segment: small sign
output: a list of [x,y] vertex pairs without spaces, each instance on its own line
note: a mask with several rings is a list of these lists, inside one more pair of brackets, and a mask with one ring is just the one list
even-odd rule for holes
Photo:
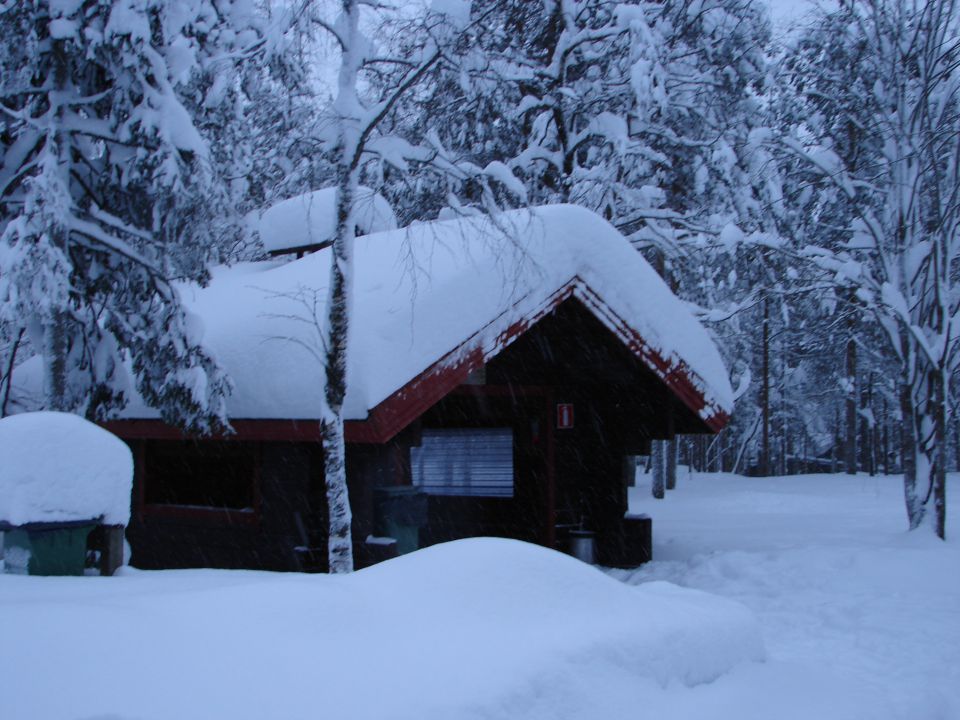
[[557,429],[572,429],[574,426],[574,405],[571,403],[557,403]]

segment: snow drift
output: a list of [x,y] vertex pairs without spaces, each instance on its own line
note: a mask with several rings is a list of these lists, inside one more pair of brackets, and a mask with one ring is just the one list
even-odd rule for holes
[[[660,582],[631,589],[570,557],[517,541],[483,538],[435,546],[348,576],[279,575],[239,571],[129,571],[114,580],[0,577],[0,637],[8,651],[1,655],[0,717],[44,719],[85,718],[101,714],[136,719],[285,718],[341,717],[356,720],[482,718],[590,718],[608,692],[631,692],[641,703],[645,694],[662,692],[665,685],[684,687],[709,682],[742,662],[762,659],[764,651],[755,622],[742,605]],[[42,691],[54,683],[58,693]]]

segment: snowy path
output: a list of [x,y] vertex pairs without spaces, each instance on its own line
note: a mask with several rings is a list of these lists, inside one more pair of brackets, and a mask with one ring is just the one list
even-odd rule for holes
[[[614,573],[634,584],[660,579],[740,600],[756,613],[762,626],[771,668],[781,665],[796,666],[797,678],[819,672],[827,675],[792,707],[774,711],[779,719],[787,712],[821,718],[870,717],[898,720],[955,720],[960,717],[960,546],[955,540],[944,544],[924,534],[905,532],[901,478],[833,475],[756,479],[725,475],[682,475],[675,490],[663,501],[653,500],[643,482],[631,492],[631,510],[654,516],[655,561],[638,571]],[[755,701],[776,703],[777,688],[756,688]]]

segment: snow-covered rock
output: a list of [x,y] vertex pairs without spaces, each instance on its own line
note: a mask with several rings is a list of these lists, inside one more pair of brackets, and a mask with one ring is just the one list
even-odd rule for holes
[[75,521],[101,518],[105,524],[126,525],[129,519],[133,471],[132,455],[127,445],[111,433],[75,415],[53,412],[34,412],[0,419],[0,522],[16,525],[37,522]]

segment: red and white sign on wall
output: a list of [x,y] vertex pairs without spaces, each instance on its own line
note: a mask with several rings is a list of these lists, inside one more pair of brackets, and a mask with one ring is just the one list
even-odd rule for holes
[[574,405],[571,403],[557,403],[557,429],[572,429],[574,426]]

